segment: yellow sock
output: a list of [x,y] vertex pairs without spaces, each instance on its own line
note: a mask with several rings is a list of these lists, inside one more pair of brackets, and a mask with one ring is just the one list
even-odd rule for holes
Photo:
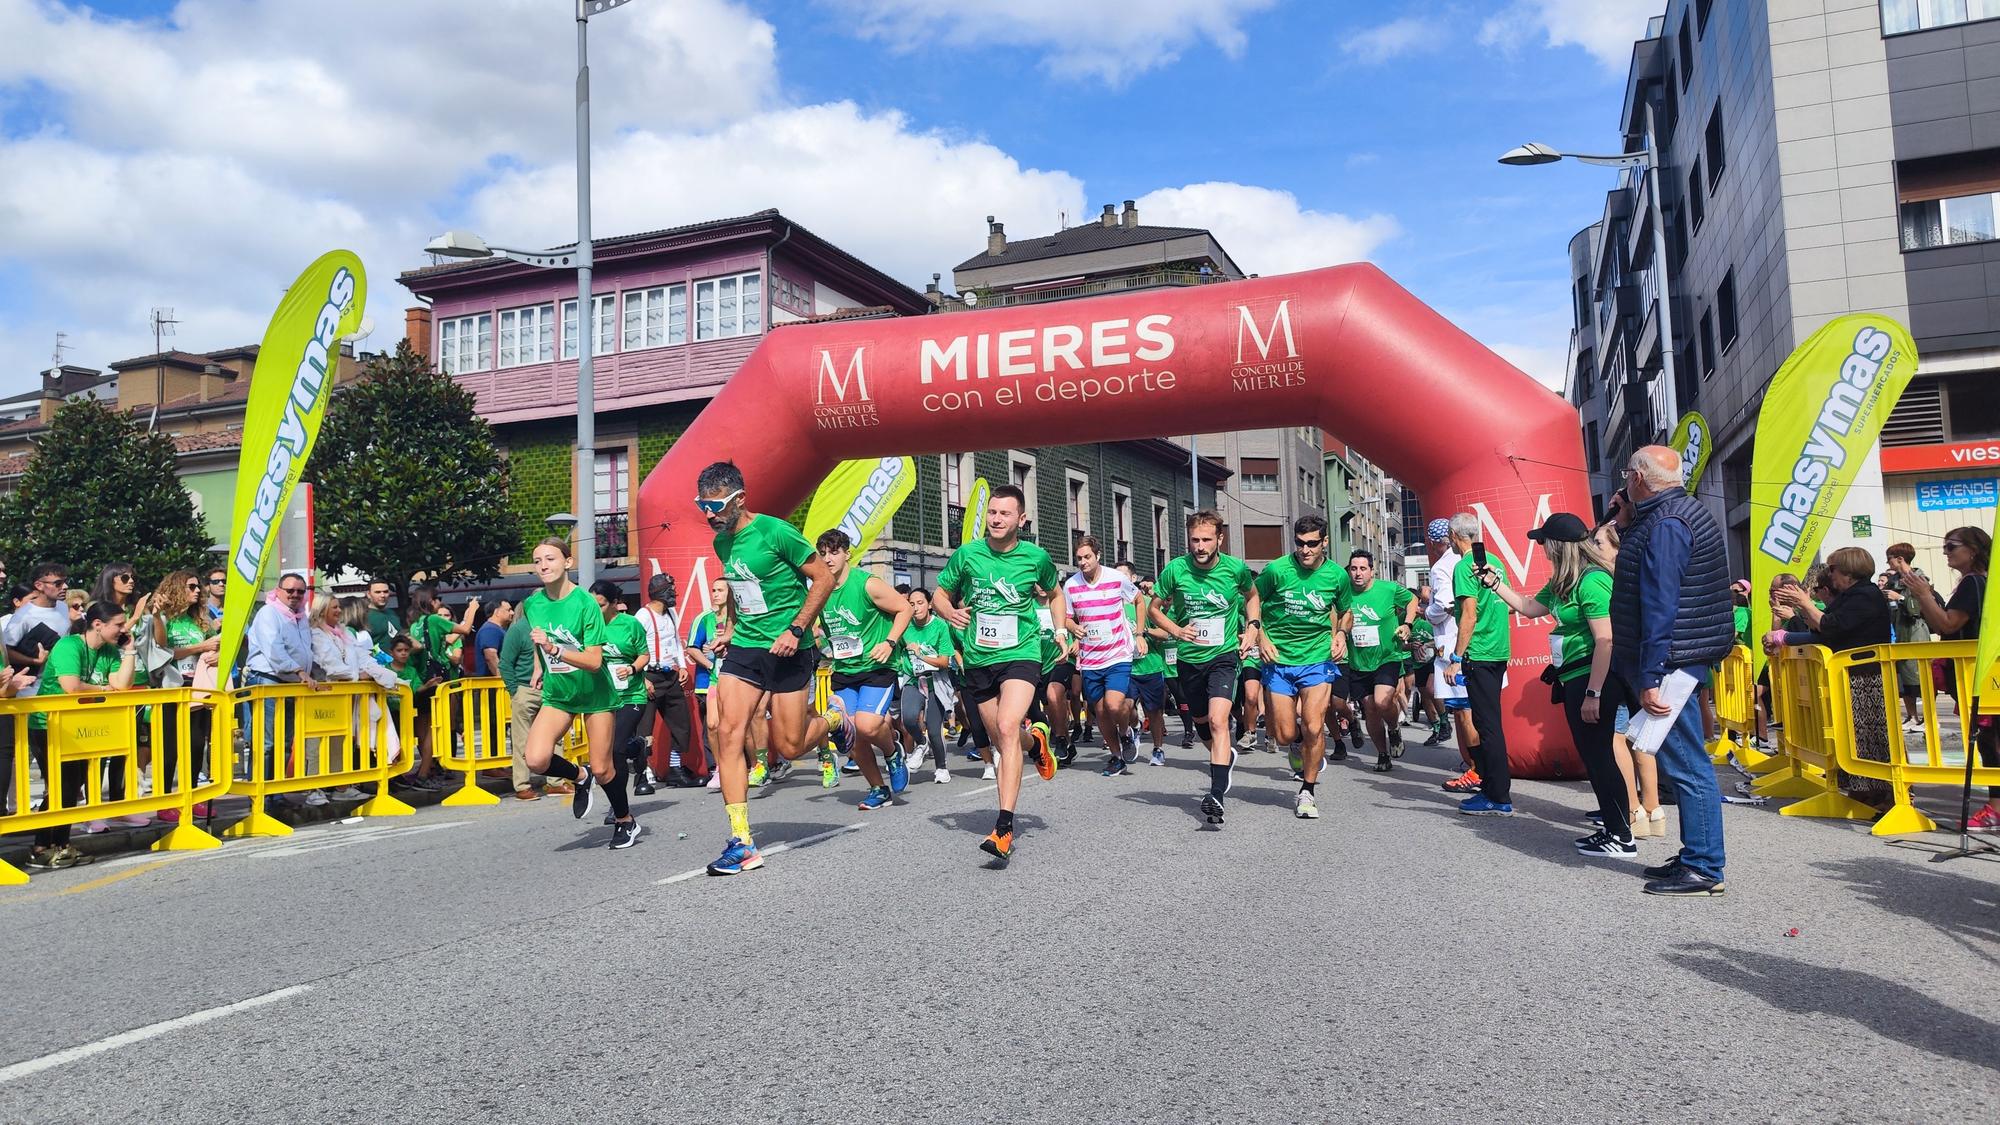
[[725,805],[732,834],[748,845],[754,844],[749,823],[747,803],[735,803]]

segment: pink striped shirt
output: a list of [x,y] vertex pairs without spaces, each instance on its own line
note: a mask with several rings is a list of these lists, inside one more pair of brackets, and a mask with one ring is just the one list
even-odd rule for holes
[[1071,576],[1063,587],[1070,614],[1086,631],[1078,643],[1077,662],[1080,670],[1094,670],[1132,661],[1135,653],[1134,637],[1124,614],[1125,605],[1137,599],[1137,587],[1119,571],[1101,567],[1097,583],[1088,582],[1081,571]]

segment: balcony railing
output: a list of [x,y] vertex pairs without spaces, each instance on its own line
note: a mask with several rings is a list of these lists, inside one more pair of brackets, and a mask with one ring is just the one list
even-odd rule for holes
[[597,557],[606,559],[631,557],[629,514],[626,510],[598,512],[595,519],[595,541]]

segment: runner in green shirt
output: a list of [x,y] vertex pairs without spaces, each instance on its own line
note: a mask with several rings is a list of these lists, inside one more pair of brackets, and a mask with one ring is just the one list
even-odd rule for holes
[[1354,592],[1342,622],[1350,637],[1348,661],[1350,700],[1362,710],[1369,734],[1377,750],[1376,772],[1389,772],[1393,767],[1392,758],[1403,754],[1399,710],[1394,697],[1402,669],[1402,654],[1420,608],[1411,590],[1399,583],[1375,579],[1372,553],[1362,548],[1351,553],[1347,569]]
[[[1579,516],[1557,512],[1527,537],[1540,544],[1551,565],[1551,577],[1532,598],[1519,594],[1496,576],[1491,577],[1491,592],[1515,612],[1529,618],[1554,617],[1555,623],[1550,635],[1550,655],[1570,732],[1603,813],[1603,830],[1575,841],[1579,853],[1627,858],[1637,854],[1631,826],[1635,815],[1629,779],[1618,765],[1614,749],[1615,713],[1622,700],[1619,680],[1609,675],[1612,661],[1612,631],[1610,617],[1613,575],[1590,538],[1591,530]],[[1647,814],[1640,809],[1636,817],[1643,822]]]
[[903,728],[918,736],[921,749],[909,768],[916,768],[929,756],[934,762],[933,782],[943,784],[950,781],[948,750],[942,730],[955,702],[948,671],[955,648],[951,627],[934,613],[928,590],[917,586],[908,595],[913,617],[896,652],[897,670],[901,681],[899,707]]
[[647,702],[643,672],[651,657],[643,624],[625,609],[628,594],[615,582],[599,579],[590,590],[604,624],[604,671],[609,683],[614,724],[611,744],[632,794],[651,795],[657,791],[648,774],[649,750],[638,727]]
[[768,707],[768,754],[788,762],[824,748],[830,734],[844,753],[851,735],[845,714],[833,709],[824,717],[811,712],[812,689],[818,661],[809,633],[835,589],[830,574],[802,534],[787,521],[750,511],[746,483],[735,463],[721,460],[704,468],[696,479],[696,505],[714,535],[713,546],[735,605],[721,672],[711,692],[716,700],[715,755],[730,833],[723,852],[706,870],[713,876],[733,875],[763,866],[749,823],[747,800],[751,762],[746,746],[753,715]]
[[[523,751],[531,772],[574,782],[573,817],[585,821],[598,803],[600,789],[609,802],[615,823],[611,849],[631,848],[642,830],[630,813],[623,757],[614,753],[616,693],[607,669],[605,618],[594,596],[569,578],[570,552],[566,541],[550,537],[537,544],[532,553],[533,570],[542,587],[526,597],[520,605],[542,668],[542,705],[532,723]],[[588,771],[581,771],[557,750],[578,716],[583,719],[588,746]]]
[[[1018,539],[1025,516],[1025,496],[1019,487],[1004,484],[991,490],[986,515],[986,537],[957,547],[940,575],[935,600],[937,613],[966,634],[966,699],[978,712],[997,757],[998,805],[995,827],[979,846],[1004,866],[1012,856],[1014,817],[1024,770],[1023,724],[1037,695],[1042,671],[1039,607],[1053,600],[1052,618],[1067,619],[1054,562],[1040,546]],[[1037,731],[1035,750],[1038,771],[1045,780],[1054,777],[1056,761],[1045,731]]]
[[1448,785],[1475,784],[1479,791],[1459,804],[1464,815],[1511,816],[1511,764],[1507,756],[1501,698],[1511,651],[1510,624],[1504,605],[1485,584],[1495,573],[1487,562],[1483,544],[1474,540],[1481,532],[1480,520],[1470,513],[1457,513],[1450,521],[1451,548],[1460,556],[1451,573],[1451,593],[1457,613],[1455,640],[1447,657],[1446,674],[1461,678],[1476,739],[1471,749],[1475,770]]
[[1294,799],[1296,818],[1317,819],[1316,786],[1324,762],[1326,721],[1339,671],[1336,662],[1345,655],[1345,635],[1336,627],[1352,593],[1347,572],[1326,564],[1330,536],[1326,519],[1309,513],[1293,521],[1293,552],[1268,564],[1256,581],[1265,624],[1259,644],[1265,659],[1265,681],[1273,736],[1287,748],[1292,770],[1302,785]]
[[[835,588],[820,615],[833,660],[830,688],[853,726],[851,754],[869,788],[857,807],[870,812],[893,804],[893,794],[908,788],[908,766],[902,747],[893,736],[889,716],[898,677],[893,664],[914,614],[907,598],[878,576],[851,567],[851,540],[846,532],[836,527],[821,534],[814,546]],[[830,752],[822,757],[822,785],[830,789],[838,784],[838,769]],[[888,765],[886,784],[878,753]]]
[[1200,509],[1187,517],[1188,554],[1171,560],[1157,581],[1151,612],[1153,621],[1179,643],[1178,680],[1181,698],[1195,712],[1209,749],[1210,788],[1200,803],[1208,823],[1221,825],[1235,754],[1228,735],[1241,658],[1260,632],[1260,599],[1249,568],[1241,559],[1221,552],[1223,521],[1213,509]]

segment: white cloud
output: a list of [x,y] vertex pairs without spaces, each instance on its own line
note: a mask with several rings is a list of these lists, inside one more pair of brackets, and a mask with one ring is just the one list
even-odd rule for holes
[[936,41],[961,49],[1000,46],[1045,51],[1045,64],[1052,73],[1066,77],[1092,77],[1116,84],[1177,59],[1182,52],[1204,40],[1234,58],[1247,42],[1241,24],[1245,17],[1273,6],[1278,0],[1054,0],[955,3],[948,0],[819,0],[857,19],[862,34],[905,49]]
[[[1052,230],[1061,211],[1079,215],[1085,198],[1082,183],[1065,172],[1026,169],[990,143],[913,130],[899,113],[866,114],[849,102],[760,113],[717,130],[675,133],[635,132],[601,147],[593,162],[598,231],[635,232],[776,207],[809,229],[904,281],[919,286],[933,272],[945,272],[984,246],[983,215],[1013,216],[1026,229],[1035,229],[1038,217]],[[476,195],[469,206],[476,227],[553,245],[574,235],[568,211],[574,196],[570,168],[552,167],[504,175]]]
[[1434,51],[1443,47],[1450,32],[1447,26],[1440,21],[1409,15],[1384,24],[1363,30],[1341,42],[1341,53],[1363,64],[1379,64],[1400,57]]
[[1303,208],[1290,192],[1229,182],[1209,182],[1153,191],[1137,200],[1142,222],[1152,225],[1184,225],[1208,228],[1243,271],[1264,274],[1285,273],[1368,259],[1379,246],[1401,233],[1393,216],[1377,214],[1359,218]]
[[1479,34],[1480,44],[1505,50],[1519,50],[1538,38],[1549,48],[1582,47],[1608,70],[1623,72],[1630,63],[1633,43],[1642,37],[1649,19],[1663,12],[1663,0],[1515,0],[1507,8],[1483,21]]

